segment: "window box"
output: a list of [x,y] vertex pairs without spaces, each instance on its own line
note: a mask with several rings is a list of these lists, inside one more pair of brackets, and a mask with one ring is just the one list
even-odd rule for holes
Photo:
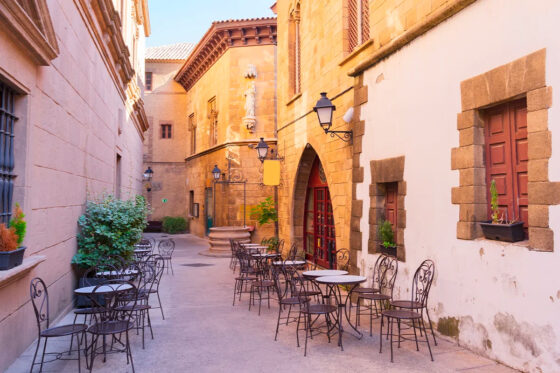
[[481,222],[480,224],[484,235],[486,239],[496,240],[501,241],[510,242],[514,242],[521,241],[525,239],[525,235],[523,227],[523,222],[517,222],[510,224],[494,224],[490,221],[485,222]]
[[8,270],[18,266],[22,264],[24,254],[26,247],[22,246],[17,249],[13,251],[5,252],[0,252],[0,270]]
[[387,246],[387,247],[382,244],[381,243],[379,251],[380,253],[395,257],[397,257],[397,246]]

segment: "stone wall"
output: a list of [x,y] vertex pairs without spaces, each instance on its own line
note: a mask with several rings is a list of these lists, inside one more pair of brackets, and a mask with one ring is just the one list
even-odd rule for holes
[[[15,182],[14,201],[22,205],[27,221],[27,235],[24,242],[27,248],[23,265],[10,272],[0,272],[0,371],[4,371],[12,361],[28,347],[38,335],[35,317],[29,298],[29,281],[36,276],[42,277],[48,286],[51,323],[71,309],[76,281],[70,262],[76,251],[77,219],[84,211],[86,200],[117,191],[116,156],[121,155],[120,195],[124,198],[140,192],[142,169],[142,136],[138,115],[131,107],[138,103],[126,96],[125,87],[104,46],[94,42],[96,23],[86,23],[82,15],[89,12],[92,20],[96,19],[92,9],[77,1],[47,1],[58,46],[58,56],[47,63],[38,64],[28,49],[22,46],[2,21],[0,27],[0,79],[19,92],[16,102],[15,147]],[[30,271],[13,273],[32,265]],[[140,32],[139,43],[143,43],[143,33]]]

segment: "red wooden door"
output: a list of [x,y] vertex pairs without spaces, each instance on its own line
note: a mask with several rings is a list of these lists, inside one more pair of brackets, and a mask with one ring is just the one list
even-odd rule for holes
[[328,268],[334,268],[336,265],[336,259],[334,253],[336,251],[335,230],[333,213],[329,190],[323,170],[320,162],[317,158],[314,163],[309,177],[306,200],[304,227],[304,249],[308,260],[317,262],[321,267]]
[[528,221],[528,190],[527,167],[528,156],[527,135],[527,117],[526,100],[522,99],[494,107],[486,111],[486,123],[485,127],[487,180],[488,193],[488,215],[491,216],[490,199],[490,182],[495,179],[498,195],[498,202],[501,215],[509,221],[514,220],[523,221],[526,229]]
[[398,185],[396,182],[386,183],[385,204],[385,219],[392,223],[394,235],[396,240],[397,216],[397,195]]

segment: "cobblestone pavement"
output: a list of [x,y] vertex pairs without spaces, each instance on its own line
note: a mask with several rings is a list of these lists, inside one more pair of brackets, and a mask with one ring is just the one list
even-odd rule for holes
[[[259,318],[256,307],[249,311],[246,294],[241,302],[232,307],[233,272],[228,267],[229,259],[203,256],[197,254],[208,247],[205,240],[189,235],[174,236],[177,245],[174,255],[174,275],[164,274],[161,287],[165,316],[163,321],[158,309],[151,311],[155,339],[146,339],[146,349],[142,349],[140,336],[132,335],[132,350],[136,372],[358,372],[514,372],[512,370],[460,347],[455,343],[439,338],[438,346],[433,348],[435,362],[431,362],[424,343],[417,352],[413,342],[404,343],[400,349],[395,349],[395,363],[390,363],[388,344],[384,344],[383,353],[379,354],[379,324],[374,324],[374,337],[369,337],[367,320],[362,321],[361,329],[365,334],[361,341],[349,335],[344,335],[344,352],[337,347],[336,339],[329,344],[325,335],[316,336],[308,342],[308,357],[303,357],[303,347],[296,347],[295,325],[281,326],[278,341],[273,341],[278,308],[274,302],[269,310],[265,306]],[[100,356],[95,361],[94,372],[132,372],[131,366],[126,364],[126,358],[123,353],[108,355],[105,364]],[[36,346],[34,342],[6,372],[12,373],[29,371],[32,357]],[[44,372],[77,372],[76,361],[56,361],[45,366]],[[49,351],[68,349],[69,339],[49,341]],[[73,313],[69,313],[60,323],[72,322]],[[184,266],[193,263],[197,266]]]

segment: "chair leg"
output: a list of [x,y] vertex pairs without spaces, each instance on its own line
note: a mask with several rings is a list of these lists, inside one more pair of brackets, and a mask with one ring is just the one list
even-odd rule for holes
[[301,311],[298,316],[297,327],[296,326],[296,331],[297,347],[300,347],[299,338],[300,323],[301,319]]
[[422,326],[423,331],[424,329],[424,334],[428,347],[430,355],[431,361],[434,361],[430,345],[429,340],[425,326],[423,319],[421,317],[420,322]]
[[91,373],[93,366],[94,359],[96,354],[97,345],[99,336],[97,335],[93,335],[92,337],[92,341],[91,345],[92,349],[91,354],[91,359],[89,369],[90,373]]
[[[70,350],[69,348],[68,355],[70,355],[72,350],[73,344],[74,334],[72,334],[71,337]],[[77,323],[76,322],[77,318],[78,315],[76,313],[74,319],[73,324]]]
[[389,320],[390,326],[390,341],[391,359],[391,363],[393,363],[393,333],[394,335],[393,329],[394,321],[391,317]]
[[[78,355],[78,373],[81,373],[81,355],[80,344],[77,336],[76,336],[78,347],[78,351],[77,349]],[[75,334],[72,334],[72,338],[74,335]]]
[[398,333],[399,338],[398,339],[398,348],[400,348],[401,342],[401,326],[400,319],[397,319]]
[[31,373],[33,372],[33,368],[35,364],[36,357],[39,349],[41,339],[39,335],[38,341],[37,339],[37,344],[35,352],[32,363],[31,367],[30,372]]
[[151,337],[152,341],[154,338],[151,322],[149,310],[150,309],[146,310],[147,317],[148,323],[149,328],[150,328]]
[[417,351],[419,351],[418,341],[417,336],[416,330],[415,321],[416,320],[412,319],[412,323],[415,339],[415,340]]
[[39,373],[41,373],[43,368],[44,358],[46,350],[47,343],[48,339],[49,338],[45,337],[43,349],[43,353],[42,353],[40,369]]
[[233,301],[232,306],[235,306],[235,302],[237,294],[238,282],[240,281],[236,280],[235,280],[233,296]]
[[170,257],[169,262],[171,269],[172,275],[174,275],[174,273],[172,261]]
[[130,357],[130,362],[132,370],[133,373],[135,372],[133,361],[130,344],[129,339],[129,334],[127,329],[126,334],[126,342],[128,353],[128,354]]
[[382,343],[383,331],[384,317],[382,314],[381,318],[380,329],[380,346],[379,353],[382,353]]
[[305,315],[304,319],[306,332],[305,346],[304,353],[304,358],[306,355],[308,339],[308,333],[310,330],[310,321],[308,317],[310,315]]
[[437,346],[437,342],[435,336],[429,313],[428,309],[426,306],[426,311],[429,323],[429,324],[433,338],[434,342],[434,345]]
[[279,329],[280,318],[281,316],[282,306],[283,305],[279,304],[278,316],[276,328],[275,336],[274,340],[277,341],[277,337]]
[[160,298],[159,291],[159,290],[156,292],[157,296],[159,305],[162,316],[162,319],[165,320],[163,309]]

